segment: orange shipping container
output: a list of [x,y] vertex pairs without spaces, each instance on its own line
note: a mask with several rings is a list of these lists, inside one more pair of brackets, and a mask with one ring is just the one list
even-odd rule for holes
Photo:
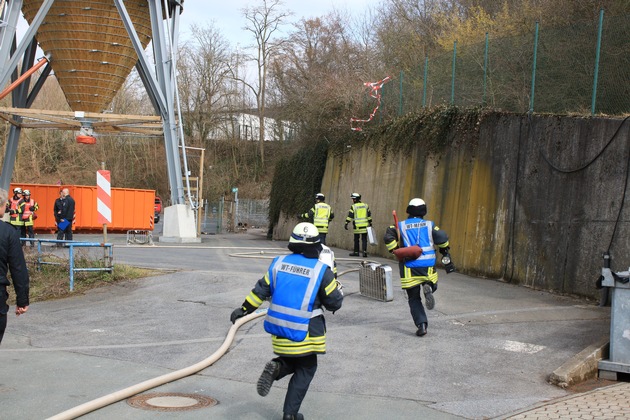
[[[54,215],[54,202],[58,198],[61,189],[68,188],[71,196],[75,201],[75,216],[73,232],[85,232],[102,231],[103,225],[98,223],[97,202],[97,186],[52,185],[32,184],[11,184],[9,192],[11,198],[13,189],[17,187],[30,190],[32,198],[38,203],[39,207],[34,225],[35,231],[44,232],[56,231],[56,225]],[[112,199],[112,223],[107,226],[108,232],[125,232],[129,230],[154,230],[154,220],[155,190],[111,188]]]

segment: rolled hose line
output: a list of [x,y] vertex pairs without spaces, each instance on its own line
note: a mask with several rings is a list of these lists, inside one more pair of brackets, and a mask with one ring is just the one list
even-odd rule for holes
[[104,396],[85,403],[65,411],[49,418],[49,420],[75,419],[76,418],[119,401],[164,384],[175,381],[198,372],[210,366],[226,353],[232,343],[238,329],[244,324],[266,314],[267,308],[263,309],[259,309],[252,313],[236,320],[236,322],[231,326],[223,343],[211,356],[193,365],[140,383]]

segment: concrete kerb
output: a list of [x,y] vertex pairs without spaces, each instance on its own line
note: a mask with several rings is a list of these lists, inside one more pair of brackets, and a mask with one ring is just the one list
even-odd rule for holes
[[609,348],[609,339],[604,339],[599,342],[588,347],[570,359],[561,366],[555,370],[548,376],[547,381],[551,384],[564,388],[583,382],[590,379],[596,379],[598,375],[598,361],[608,358]]

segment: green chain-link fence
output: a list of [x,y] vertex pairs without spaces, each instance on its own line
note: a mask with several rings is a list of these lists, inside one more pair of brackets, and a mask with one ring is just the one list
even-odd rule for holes
[[[619,115],[630,112],[630,15],[607,17],[602,12],[598,19],[565,27],[545,28],[533,23],[531,33],[527,35],[494,39],[489,34],[485,42],[474,44],[455,43],[451,51],[434,57],[428,57],[413,70],[391,75],[394,79],[383,87],[381,108],[375,120],[379,121],[424,107],[450,104],[463,107],[483,105],[505,111],[592,115],[596,114]],[[373,103],[373,99],[365,102],[366,111]]]

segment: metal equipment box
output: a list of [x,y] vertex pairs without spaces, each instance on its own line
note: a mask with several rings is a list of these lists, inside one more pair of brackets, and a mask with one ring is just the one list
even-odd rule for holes
[[608,268],[602,268],[602,274],[603,280],[602,285],[609,288],[612,293],[611,310],[611,324],[610,335],[609,356],[609,360],[600,360],[598,364],[599,374],[600,378],[611,380],[617,380],[617,373],[622,373],[626,374],[630,373],[630,347],[628,344],[630,341],[630,318],[627,311],[630,307],[630,269],[627,271],[614,273]]
[[360,294],[367,297],[382,301],[393,301],[392,275],[392,270],[390,266],[385,265],[381,265],[377,263],[363,263],[359,271],[359,278]]

